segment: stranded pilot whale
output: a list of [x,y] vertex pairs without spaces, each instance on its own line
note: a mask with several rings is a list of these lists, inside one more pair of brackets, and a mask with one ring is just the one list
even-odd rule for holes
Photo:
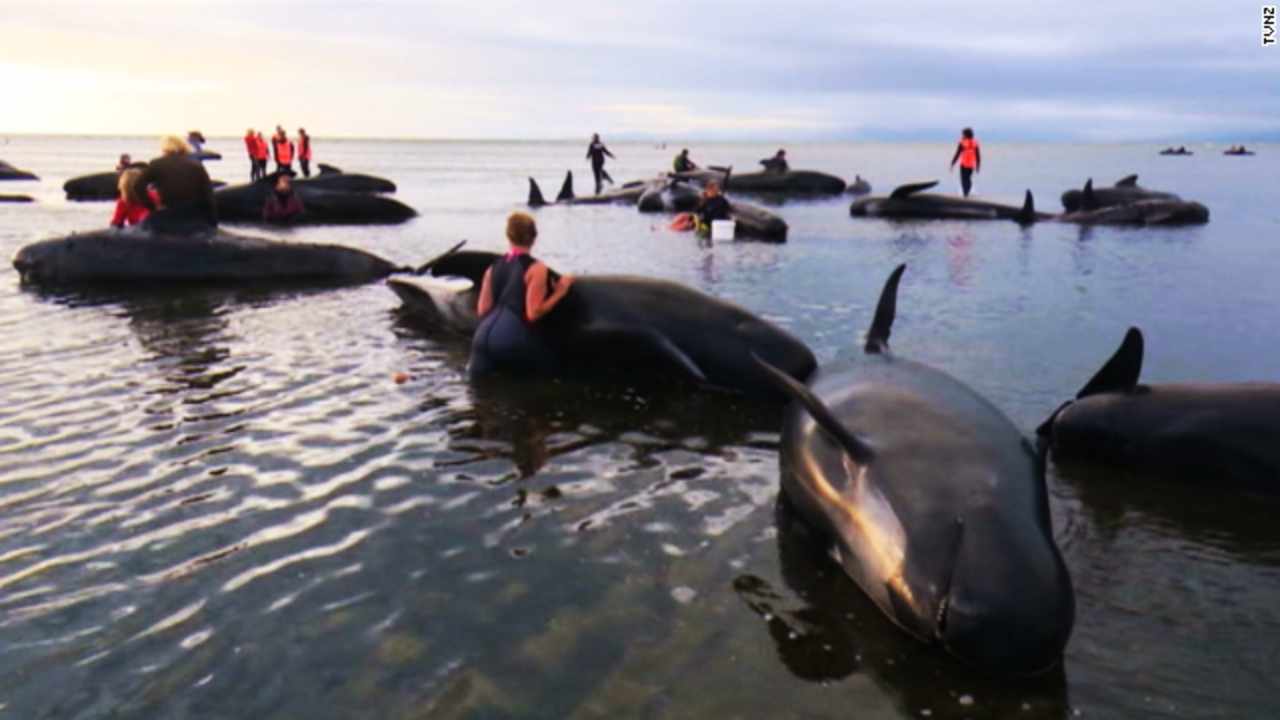
[[1008,418],[970,388],[939,370],[888,353],[888,340],[895,313],[897,288],[905,265],[895,269],[885,286],[863,351],[820,368],[805,387],[780,371],[770,374],[793,399],[782,429],[780,462],[783,494],[800,515],[832,541],[844,569],[891,620],[920,640],[938,645],[982,671],[1002,675],[1034,675],[1057,665],[1074,625],[1074,596],[1069,574],[1053,537],[1042,459]]
[[857,217],[878,217],[894,219],[955,219],[968,220],[1003,219],[1014,220],[1021,224],[1029,224],[1049,217],[1035,211],[1034,200],[1030,190],[1026,192],[1023,207],[1017,207],[955,196],[942,195],[922,192],[937,185],[939,181],[930,181],[899,186],[887,196],[868,196],[854,201],[850,207],[850,215]]
[[1280,494],[1280,383],[1176,383],[1145,385],[1139,383],[1144,356],[1144,339],[1138,328],[1130,328],[1117,351],[1077,395],[1075,400],[1060,407],[1036,432],[1053,447],[1054,452],[1113,462],[1132,468],[1182,480],[1206,481],[1273,495]]
[[[696,385],[776,395],[775,384],[752,358],[753,353],[766,358],[790,377],[805,379],[817,365],[809,348],[790,333],[740,307],[671,281],[629,276],[577,276],[569,293],[537,326],[565,369],[616,371],[639,377],[673,378]],[[500,255],[491,252],[457,251],[457,247],[419,269],[433,277],[423,279],[391,278],[387,283],[403,302],[406,310],[431,325],[469,338],[479,325],[475,302],[485,272]]]
[[1106,206],[1101,205],[1089,179],[1082,190],[1078,209],[1056,217],[1059,221],[1084,225],[1182,225],[1207,223],[1210,215],[1208,208],[1201,203],[1182,200],[1175,196],[1170,198],[1150,198]]
[[[1172,193],[1147,189],[1137,184],[1138,174],[1131,174],[1117,181],[1112,187],[1092,189],[1097,207],[1107,207],[1145,200],[1179,200],[1179,196]],[[1073,188],[1064,192],[1060,198],[1065,212],[1073,212],[1081,209],[1084,193],[1080,188]]]

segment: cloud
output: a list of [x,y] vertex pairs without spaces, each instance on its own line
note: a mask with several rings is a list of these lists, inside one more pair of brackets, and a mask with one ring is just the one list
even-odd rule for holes
[[[935,132],[949,140],[959,125],[980,125],[1011,139],[1151,139],[1193,135],[1280,134],[1280,51],[1261,48],[1259,6],[1236,3],[1066,0],[897,3],[879,0],[856,2],[636,2],[617,0],[317,3],[164,2],[45,2],[9,6],[0,22],[0,67],[23,66],[24,88],[41,72],[44,98],[23,89],[16,111],[0,114],[0,131],[76,126],[78,132],[158,132],[173,124],[223,133],[293,117],[330,135],[521,138],[576,137],[592,130],[722,138],[868,139]],[[105,94],[85,86],[89,79],[144,101],[103,113],[90,110]]]

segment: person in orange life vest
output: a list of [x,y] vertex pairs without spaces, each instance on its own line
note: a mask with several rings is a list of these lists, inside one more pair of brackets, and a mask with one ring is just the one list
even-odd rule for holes
[[972,185],[972,175],[980,170],[981,159],[979,144],[974,137],[974,131],[970,128],[963,128],[962,136],[950,164],[950,169],[953,171],[958,160],[960,164],[960,174],[962,190],[965,197],[969,196]]
[[292,187],[291,177],[287,174],[282,174],[277,177],[274,191],[268,194],[263,210],[263,222],[287,224],[300,219],[306,212],[305,207],[297,193]]
[[[127,225],[132,226],[140,223],[150,214],[150,208],[140,202],[134,186],[135,181],[142,171],[138,168],[130,168],[122,172],[118,184],[120,196],[115,207],[114,213],[110,223],[111,227],[121,229]],[[160,201],[159,195],[153,190],[148,188],[146,192],[154,205],[159,205]]]
[[257,168],[257,179],[261,180],[267,176],[267,166],[270,155],[269,145],[261,131],[256,133],[255,157]]
[[311,140],[309,136],[303,128],[298,128],[298,134],[297,155],[302,173],[304,177],[310,177],[310,161],[312,157]]
[[244,138],[247,154],[251,164],[251,181],[255,181],[259,179],[257,156],[257,139],[253,130],[248,129]]
[[274,150],[274,155],[277,167],[277,172],[287,172],[292,174],[292,165],[294,153],[294,144],[288,140],[287,136],[281,128],[272,141]]

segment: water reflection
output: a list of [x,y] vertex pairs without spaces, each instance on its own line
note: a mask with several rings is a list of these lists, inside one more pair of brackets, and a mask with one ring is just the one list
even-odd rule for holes
[[1234,560],[1280,566],[1280,530],[1275,521],[1280,501],[1250,495],[1233,488],[1218,488],[1208,484],[1180,482],[1150,474],[1114,468],[1107,465],[1054,455],[1049,466],[1051,478],[1072,489],[1089,518],[1092,531],[1107,543],[1114,543],[1123,532],[1136,526],[1216,552],[1229,554]]
[[936,648],[922,645],[894,626],[826,553],[827,544],[796,516],[781,494],[775,509],[780,574],[790,593],[773,588],[765,579],[745,574],[734,579],[734,588],[743,602],[765,621],[781,662],[799,679],[826,684],[859,674],[868,675],[892,697],[903,717],[1007,718],[1063,718],[1071,714],[1064,670],[1060,667],[1041,677],[1026,679],[997,678],[981,674]]
[[651,384],[632,384],[615,377],[565,379],[495,375],[472,382],[470,389],[471,407],[458,413],[451,424],[451,449],[469,452],[459,463],[469,463],[487,457],[511,457],[522,479],[534,475],[555,457],[605,443],[620,442],[635,445],[640,459],[673,448],[689,448],[705,454],[718,454],[724,447],[752,442],[770,443],[778,428],[781,405],[774,399],[722,392],[688,393],[682,388]]

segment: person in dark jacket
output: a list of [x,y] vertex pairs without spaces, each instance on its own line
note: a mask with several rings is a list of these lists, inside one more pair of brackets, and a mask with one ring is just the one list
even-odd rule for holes
[[287,224],[295,222],[304,216],[306,211],[303,203],[297,192],[292,186],[291,176],[282,173],[277,179],[275,189],[267,196],[263,210],[263,222],[282,224]]
[[595,181],[595,194],[599,195],[602,190],[604,179],[613,185],[614,181],[604,169],[605,157],[613,158],[614,157],[600,139],[599,134],[594,134],[585,156],[591,160],[592,169]]
[[779,149],[773,157],[761,160],[760,163],[764,168],[764,172],[779,173],[783,173],[789,171],[789,166],[786,157],[786,153],[784,149]]
[[556,360],[554,352],[540,337],[539,323],[566,295],[574,279],[568,276],[558,276],[529,254],[538,234],[532,217],[525,213],[514,213],[509,217],[506,231],[510,250],[486,271],[478,298],[477,313],[482,319],[473,340],[468,370],[473,379],[500,369],[541,372],[553,370]]
[[709,233],[713,221],[730,219],[732,206],[720,191],[720,184],[716,181],[710,181],[705,186],[696,211],[698,218],[698,230],[703,233]]
[[[134,193],[140,204],[152,211],[142,223],[142,227],[152,231],[189,234],[211,230],[218,225],[217,207],[210,178],[202,163],[191,157],[191,148],[178,136],[167,136],[161,139],[162,156],[152,160],[139,174],[133,183]],[[160,197],[159,208],[147,191],[148,186],[153,186]]]

